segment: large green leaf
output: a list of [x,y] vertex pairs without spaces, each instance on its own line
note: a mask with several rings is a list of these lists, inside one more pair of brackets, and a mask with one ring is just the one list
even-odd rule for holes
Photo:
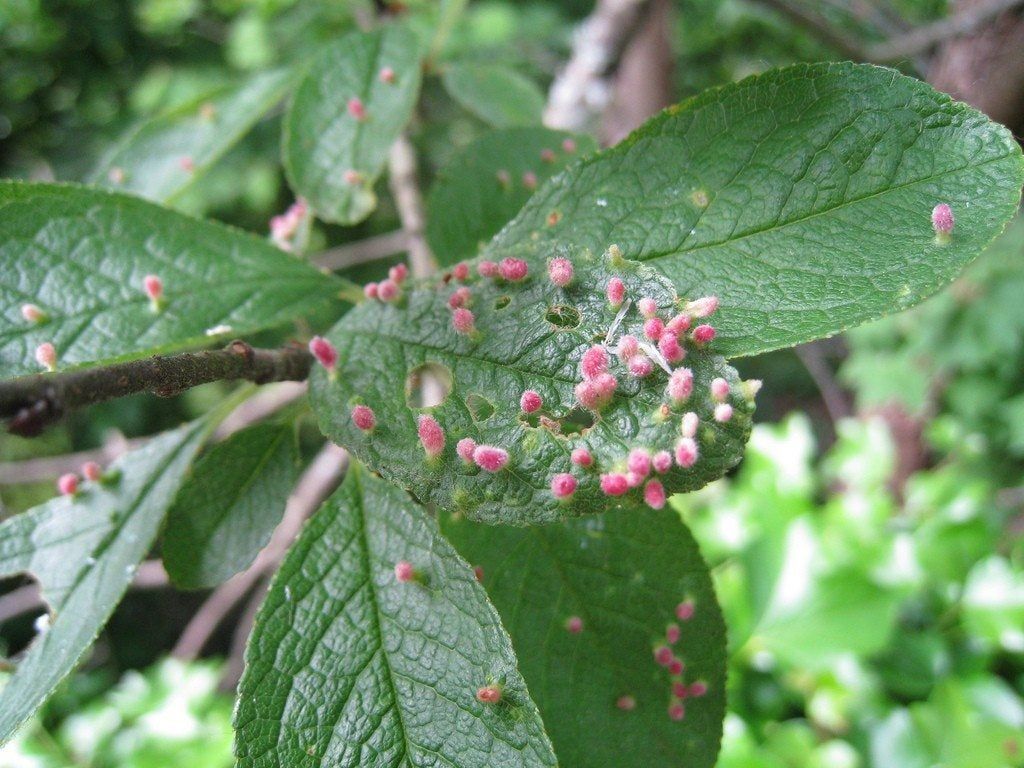
[[484,244],[515,216],[532,194],[537,184],[544,182],[583,154],[595,151],[597,146],[593,138],[537,127],[533,128],[515,128],[490,132],[463,148],[439,174],[427,201],[427,239],[439,263],[449,265],[477,255]]
[[494,64],[481,64],[477,62],[464,62],[447,66],[443,75],[443,84],[451,96],[466,109],[494,127],[500,128],[539,125],[545,101],[544,94],[534,82],[505,66]]
[[162,549],[164,562],[174,584],[185,589],[199,589],[215,586],[247,567],[266,543],[281,517],[298,473],[298,455],[294,424],[261,424],[241,431],[215,447],[199,461],[192,475],[182,488],[170,512]]
[[35,640],[0,693],[0,743],[7,741],[75,666],[107,620],[133,578],[136,566],[150,549],[168,506],[208,431],[208,422],[195,422],[153,440],[140,449],[121,457],[108,472],[112,479],[104,483],[88,483],[75,497],[61,496],[0,524],[0,577],[28,571],[40,581],[43,596],[53,613],[50,625]]
[[[32,352],[44,341],[56,345],[60,368],[109,362],[208,344],[212,335],[241,335],[288,322],[328,307],[347,284],[323,273],[251,235],[211,222],[200,221],[129,196],[67,185],[0,182],[0,312],[5,320],[0,330],[0,376],[15,376],[39,371]],[[142,283],[149,273],[163,280],[165,300],[162,311],[153,312]],[[19,309],[25,303],[36,304],[49,318],[41,324],[24,320]]]
[[[236,713],[236,751],[239,768],[271,766],[449,766],[453,768],[556,765],[538,713],[517,670],[512,646],[496,612],[470,568],[438,533],[437,525],[405,493],[354,465],[342,487],[329,499],[305,529],[284,562],[260,611],[249,643]],[[494,682],[504,686],[500,702],[494,706],[478,702],[477,689]],[[399,561],[411,563],[419,575],[418,581],[398,582],[394,568]]]
[[[298,87],[284,122],[283,155],[287,175],[295,191],[310,201],[320,218],[349,225],[365,218],[377,205],[372,186],[383,168],[391,145],[406,126],[415,105],[421,83],[420,50],[416,36],[402,26],[395,24],[370,32],[355,32],[337,41],[322,52]],[[352,114],[348,106],[353,98],[359,99],[366,114],[361,118]],[[357,172],[358,180],[346,179],[346,172]],[[381,76],[386,67],[394,74],[391,78]]]
[[175,199],[244,136],[255,123],[284,98],[295,78],[291,71],[280,70],[256,75],[240,86],[223,89],[207,97],[170,111],[133,127],[101,160],[90,176],[90,181],[113,189],[131,192],[161,202],[169,202]]
[[[691,349],[684,363],[695,375],[694,394],[688,402],[665,411],[667,374],[657,367],[645,380],[628,376],[623,365],[614,359],[610,370],[620,381],[613,400],[594,418],[576,406],[575,385],[581,381],[579,366],[584,351],[610,331],[617,312],[605,298],[604,286],[614,274],[624,281],[629,298],[652,297],[666,318],[681,310],[673,287],[647,266],[569,249],[563,252],[575,262],[575,277],[567,288],[556,287],[548,278],[544,261],[530,256],[528,278],[518,283],[475,277],[470,282],[476,334],[457,334],[447,300],[456,288],[449,275],[408,291],[399,303],[365,302],[350,313],[328,334],[340,352],[339,369],[334,377],[318,368],[311,378],[311,400],[323,432],[383,476],[411,490],[419,499],[487,521],[527,524],[600,511],[614,501],[600,492],[599,476],[621,466],[632,447],[671,451],[680,437],[680,416],[690,410],[701,416],[700,460],[689,469],[675,468],[660,477],[669,493],[693,490],[722,475],[739,460],[747,438],[753,406],[735,371],[711,351]],[[508,466],[496,473],[481,470],[456,455],[456,442],[465,437],[509,451]],[[451,391],[441,404],[422,409],[415,395],[415,379],[425,371],[450,382]],[[417,437],[417,417],[432,414],[446,433],[446,446],[439,458],[428,458]],[[726,424],[714,422],[710,383],[717,376],[729,380],[735,416]],[[579,485],[572,499],[556,499],[550,487],[554,475],[573,471]],[[362,433],[354,424],[350,409],[360,402],[375,410],[377,427]],[[520,396],[528,388],[542,395],[544,407],[528,419],[520,409]],[[642,318],[634,303],[614,336],[627,332],[641,337]],[[585,445],[593,455],[594,465],[584,470],[571,466],[570,451]],[[641,497],[639,488],[619,498],[629,503]]]
[[[625,510],[554,525],[524,529],[483,525],[445,516],[441,527],[469,563],[482,568],[483,581],[512,638],[525,677],[546,724],[561,765],[577,768],[646,768],[672,765],[696,768],[712,766],[718,750],[725,707],[726,632],[706,566],[692,538],[675,512]],[[679,626],[680,639],[672,649],[686,666],[678,680],[688,687],[698,681],[708,686],[705,695],[684,699],[685,718],[676,722],[667,715],[672,698],[670,672],[654,662],[654,649],[664,644],[668,624]],[[680,602],[693,605],[692,619],[679,621],[675,613]],[[631,710],[620,708],[620,698],[629,696],[636,706]],[[582,625],[569,623],[574,616]]]
[[[720,352],[729,356],[755,353],[807,341],[913,305],[945,285],[998,234],[1017,208],[1024,171],[1020,150],[1009,131],[988,121],[984,115],[890,69],[846,63],[792,66],[701,94],[655,117],[619,145],[567,170],[539,191],[492,246],[492,257],[527,244],[548,253],[557,243],[599,250],[617,242],[628,258],[643,261],[670,278],[682,295],[716,294],[722,299]],[[937,243],[930,221],[931,209],[940,201],[952,205],[957,225],[949,243]],[[562,214],[556,226],[546,225],[553,210]]]

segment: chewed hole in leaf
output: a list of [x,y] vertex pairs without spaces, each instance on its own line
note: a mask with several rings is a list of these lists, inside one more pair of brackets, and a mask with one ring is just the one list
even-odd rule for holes
[[407,405],[411,408],[428,408],[437,406],[443,403],[451,392],[453,384],[451,373],[445,366],[430,362],[420,365],[410,371],[407,377],[405,390]]
[[558,328],[573,329],[578,327],[581,322],[581,314],[576,308],[569,305],[554,305],[549,308],[545,316],[547,321]]
[[471,416],[475,422],[481,422],[486,420],[494,414],[495,410],[494,405],[483,396],[476,393],[469,393],[465,399],[465,403],[470,412]]
[[511,303],[511,297],[507,295],[503,295],[496,298],[494,304],[494,310],[500,310],[505,308]]
[[594,413],[581,407],[575,407],[563,417],[557,420],[563,434],[569,435],[578,434],[583,434],[593,426],[595,422]]

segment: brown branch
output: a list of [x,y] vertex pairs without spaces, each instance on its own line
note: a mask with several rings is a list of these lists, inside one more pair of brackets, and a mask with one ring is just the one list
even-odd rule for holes
[[999,15],[1024,5],[1024,0],[984,0],[949,17],[916,28],[903,35],[869,47],[867,51],[867,58],[872,61],[881,62],[889,62],[926,52],[941,43],[949,39],[970,34]]
[[408,250],[408,235],[402,229],[335,247],[320,253],[314,260],[319,267],[333,271],[385,258],[394,254]]
[[838,383],[825,357],[823,344],[826,340],[821,340],[800,345],[794,348],[795,353],[811,377],[819,391],[826,409],[833,424],[837,423],[842,419],[852,415],[853,409],[848,395]]
[[308,377],[312,357],[303,347],[293,346],[277,350],[259,350],[236,340],[223,349],[154,357],[97,368],[46,375],[34,375],[0,382],[0,418],[10,419],[8,427],[11,433],[29,437],[38,435],[47,425],[59,419],[66,412],[93,404],[142,392],[151,392],[160,396],[170,396],[199,385],[220,380],[247,380],[262,384],[274,381],[301,381]]
[[220,690],[227,693],[234,691],[243,673],[245,664],[245,650],[259,610],[266,596],[269,584],[269,578],[264,578],[252,591],[251,595],[236,625],[232,636],[227,665],[222,675],[219,686]]
[[392,145],[389,157],[389,183],[407,241],[410,268],[414,276],[421,278],[429,276],[436,268],[436,263],[425,237],[426,221],[423,202],[419,187],[415,150],[407,137],[403,135]]

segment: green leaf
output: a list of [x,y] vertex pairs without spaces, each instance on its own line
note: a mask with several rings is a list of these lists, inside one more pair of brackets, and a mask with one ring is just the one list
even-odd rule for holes
[[[619,145],[570,168],[539,191],[491,247],[491,258],[528,243],[543,253],[563,244],[599,251],[616,242],[628,258],[643,261],[671,279],[681,295],[716,294],[722,299],[720,351],[728,356],[751,354],[807,341],[916,304],[946,284],[997,235],[1016,210],[1024,177],[1021,151],[1010,133],[978,112],[892,70],[863,65],[833,63],[787,67],[708,91],[655,117]],[[937,243],[929,218],[934,204],[951,204],[957,225],[949,243]],[[546,226],[553,210],[562,214],[556,226]]]
[[597,146],[592,137],[539,128],[514,128],[488,133],[461,150],[439,174],[427,201],[427,238],[433,252],[441,265],[449,265],[477,255],[484,244],[522,208],[538,183],[543,183],[581,155],[595,151]]
[[121,191],[126,191],[161,202],[171,202],[187,189],[233,146],[272,108],[283,99],[296,78],[291,71],[280,70],[256,75],[240,86],[228,88],[146,121],[128,131],[100,161],[90,176],[90,182]]
[[[500,766],[554,766],[555,760],[538,714],[519,673],[508,636],[472,571],[438,532],[437,525],[401,491],[353,465],[345,482],[307,525],[276,576],[250,638],[235,717],[237,766],[379,766],[443,765],[461,768]],[[494,683],[503,685],[502,702],[486,706],[475,699],[479,687]],[[404,559],[416,568],[420,581],[398,583],[393,568]]]
[[143,447],[123,456],[108,471],[108,482],[86,484],[75,497],[61,496],[0,524],[0,577],[29,571],[41,584],[42,594],[53,613],[50,627],[37,637],[0,693],[0,743],[7,741],[81,659],[132,581],[136,566],[151,547],[167,509],[207,433],[209,424],[204,421],[190,424],[152,440]]
[[[350,313],[328,334],[340,353],[339,369],[333,377],[318,367],[311,379],[311,400],[323,432],[385,478],[411,490],[421,500],[485,521],[530,524],[600,511],[616,501],[600,492],[599,475],[620,469],[632,447],[672,451],[680,437],[680,417],[685,410],[700,415],[700,460],[690,469],[675,468],[660,478],[669,493],[693,490],[722,475],[739,460],[749,432],[752,404],[735,371],[711,351],[692,348],[684,362],[695,374],[694,394],[687,403],[670,408],[666,405],[667,374],[657,367],[647,379],[633,379],[616,359],[609,370],[620,379],[613,400],[596,416],[578,407],[575,393],[582,354],[597,340],[604,340],[617,314],[605,298],[604,287],[614,274],[624,280],[628,297],[652,297],[666,319],[681,310],[672,286],[646,266],[576,250],[565,252],[575,263],[575,278],[567,288],[558,288],[548,279],[545,261],[529,257],[529,277],[518,283],[475,277],[470,282],[476,334],[456,334],[447,302],[454,289],[450,274],[407,290],[399,303],[365,302]],[[456,455],[456,442],[465,437],[509,451],[508,465],[496,474],[481,470]],[[417,436],[417,418],[430,413],[446,432],[446,445],[440,457],[428,459]],[[725,425],[714,421],[709,387],[715,376],[729,380],[735,417]],[[436,374],[451,390],[441,404],[422,408],[417,383],[423,372]],[[580,485],[571,499],[555,499],[550,489],[553,475],[573,471]],[[353,424],[351,408],[360,402],[374,409],[378,426],[367,434]],[[623,332],[642,337],[643,319],[634,305],[627,311],[613,341]],[[529,418],[520,410],[520,395],[529,388],[542,395],[544,407]],[[574,469],[569,454],[576,447],[588,447],[595,463],[587,470]],[[638,488],[617,500],[632,504],[643,492]]]
[[[211,222],[200,221],[129,196],[67,185],[0,182],[0,312],[5,320],[0,330],[0,375],[6,377],[38,372],[33,350],[44,341],[54,343],[61,368],[104,363],[209,344],[212,336],[238,336],[287,323],[333,304],[346,283],[321,272],[252,235]],[[165,298],[162,312],[153,312],[142,285],[146,274],[158,275],[163,281]],[[21,317],[20,306],[34,303],[48,315],[47,322],[31,323]]]
[[[561,765],[577,768],[645,768],[672,765],[700,768],[715,765],[725,710],[726,631],[706,566],[690,534],[674,511],[620,511],[559,524],[525,529],[483,525],[444,516],[441,529],[470,563],[482,568],[484,583],[512,638],[525,677],[539,707]],[[679,626],[682,637],[673,650],[686,664],[681,680],[687,686],[699,681],[707,685],[707,694],[685,700],[685,719],[675,722],[667,716],[672,694],[670,672],[654,662],[653,649],[664,644],[668,624]],[[692,619],[677,620],[676,607],[682,602],[693,603]],[[617,705],[621,696],[632,696],[636,707],[628,712]],[[576,633],[568,630],[571,616],[582,619],[582,630]]]
[[452,98],[467,110],[496,128],[539,125],[545,102],[544,94],[533,81],[502,65],[466,62],[449,65],[443,73],[443,85]]
[[[294,189],[308,200],[322,219],[351,225],[365,218],[377,205],[372,186],[382,171],[390,148],[411,117],[419,91],[421,79],[419,42],[411,32],[396,24],[372,32],[354,32],[323,50],[297,89],[284,123],[283,158],[288,177]],[[360,98],[366,115],[360,120],[348,111],[352,98]],[[385,67],[394,73],[393,82],[385,82],[380,75]],[[359,182],[345,181],[348,170],[360,174]]]
[[214,447],[198,463],[192,475],[180,491],[170,512],[163,547],[163,559],[172,580],[181,589],[199,589],[213,587],[246,568],[266,544],[281,517],[298,473],[298,456],[293,423],[259,425],[240,431]]

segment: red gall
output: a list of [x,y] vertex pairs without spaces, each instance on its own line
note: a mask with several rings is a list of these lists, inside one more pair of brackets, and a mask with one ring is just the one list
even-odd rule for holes
[[444,432],[440,425],[434,417],[430,415],[425,414],[419,416],[417,426],[417,432],[422,446],[426,454],[430,458],[435,458],[441,454],[445,446],[445,437]]
[[583,447],[574,448],[571,454],[571,461],[578,466],[587,467],[591,466],[593,462],[593,458],[589,450]]
[[102,468],[97,462],[91,461],[83,463],[81,470],[83,477],[90,482],[98,482],[102,477]]
[[409,561],[401,560],[396,563],[394,567],[394,572],[396,580],[400,583],[409,583],[417,580],[417,573],[415,568]]
[[668,397],[677,404],[685,402],[692,395],[694,378],[692,370],[688,368],[678,368],[670,375],[666,390]]
[[483,260],[477,266],[477,272],[481,277],[492,278],[499,276],[500,270],[497,263],[489,260]]
[[331,342],[320,336],[314,336],[309,343],[309,351],[320,364],[326,369],[330,371],[334,371],[336,367],[338,356],[337,350]]
[[554,285],[561,288],[568,286],[572,281],[574,273],[573,263],[568,259],[563,257],[559,257],[550,260],[548,264],[548,270],[549,278]]
[[608,281],[606,288],[606,293],[608,301],[613,307],[617,307],[621,305],[625,298],[625,286],[623,282],[620,278],[614,277]]
[[568,473],[556,474],[552,479],[551,484],[551,489],[552,493],[556,498],[563,499],[571,498],[576,490],[577,484],[575,477]]
[[693,616],[695,612],[695,607],[692,601],[683,601],[676,606],[675,613],[676,616],[679,620],[686,621],[690,620]]
[[665,506],[666,500],[666,493],[664,487],[660,481],[656,480],[651,480],[644,486],[644,499],[646,504],[653,509],[661,509]]
[[665,450],[661,450],[654,454],[652,458],[652,466],[655,471],[660,474],[663,474],[671,469],[673,459],[671,453]]
[[565,625],[566,630],[572,634],[578,634],[583,631],[584,625],[582,618],[578,616],[571,616],[566,620]]
[[948,236],[954,230],[955,220],[954,215],[950,206],[945,203],[940,203],[933,208],[931,215],[931,220],[933,228],[936,234],[940,236]]
[[539,393],[534,390],[527,390],[522,393],[520,400],[520,407],[524,413],[534,413],[542,407],[543,401]]
[[353,422],[357,428],[364,432],[372,431],[375,427],[376,423],[376,419],[374,411],[368,406],[360,404],[353,407],[351,411]]
[[389,269],[389,278],[399,285],[403,283],[408,274],[408,269],[407,265],[403,263],[400,263],[393,266]]
[[35,358],[38,364],[49,372],[55,371],[57,362],[57,352],[55,346],[49,342],[45,342],[37,346],[35,353]]
[[698,326],[693,330],[692,335],[693,340],[699,344],[706,344],[711,342],[716,336],[716,331],[711,325],[703,324]]
[[457,333],[464,335],[469,335],[475,332],[475,318],[472,311],[463,307],[458,307],[452,314],[452,324]]
[[473,455],[473,460],[480,468],[490,472],[498,472],[508,463],[509,455],[506,450],[496,447],[488,445],[480,445],[475,448]]
[[382,281],[378,284],[377,297],[384,302],[392,302],[398,298],[400,291],[398,284],[390,278]]
[[678,442],[675,449],[675,453],[676,463],[683,468],[691,468],[696,462],[699,455],[698,447],[695,441],[691,438],[683,437]]
[[523,260],[509,257],[502,260],[499,265],[499,274],[505,280],[512,282],[517,282],[526,278],[528,273],[528,264]]
[[57,488],[60,494],[67,496],[72,496],[76,494],[78,490],[78,477],[73,473],[67,473],[58,477],[57,484]]
[[607,372],[609,361],[607,353],[603,347],[599,345],[594,345],[586,350],[581,358],[580,369],[581,373],[585,379],[594,379],[598,376]]
[[366,119],[366,111],[365,106],[359,97],[351,97],[347,103],[347,110],[350,116],[359,121]]
[[500,686],[496,685],[488,685],[478,689],[476,696],[477,700],[483,704],[492,705],[498,704],[501,700],[502,696],[502,690]]
[[600,476],[600,486],[603,493],[609,496],[620,496],[625,494],[629,489],[629,484],[627,476],[622,473],[607,473]]
[[469,266],[464,262],[460,262],[453,268],[452,273],[455,280],[462,281],[466,281],[469,276]]
[[466,436],[458,441],[456,447],[456,453],[465,463],[473,463],[473,455],[477,445],[474,439]]
[[393,84],[396,79],[395,71],[390,66],[384,66],[379,73],[379,79],[382,83]]
[[716,422],[723,423],[727,423],[733,418],[734,412],[733,407],[729,404],[723,403],[717,405],[714,410],[714,418]]
[[26,321],[34,323],[40,323],[45,322],[48,318],[48,314],[36,305],[32,304],[23,304],[20,309],[22,316]]

